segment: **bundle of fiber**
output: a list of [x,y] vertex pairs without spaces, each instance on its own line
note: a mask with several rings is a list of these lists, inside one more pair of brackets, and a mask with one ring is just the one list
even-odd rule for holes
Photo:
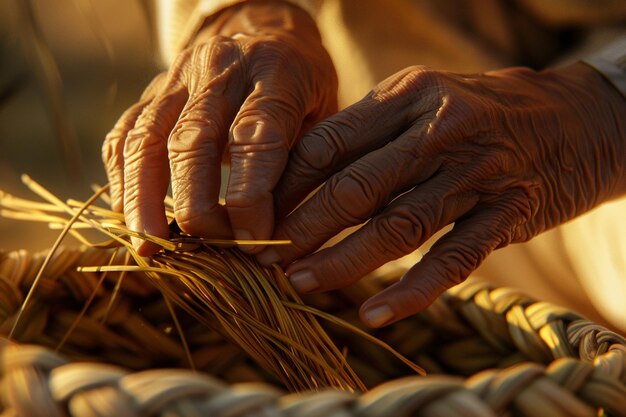
[[[357,313],[360,303],[398,278],[373,277],[347,289],[300,298],[293,290],[279,268],[264,268],[236,247],[260,242],[203,240],[184,235],[174,227],[169,241],[142,235],[127,230],[120,215],[93,204],[103,189],[86,203],[61,202],[31,181],[26,183],[48,202],[33,202],[2,194],[0,201],[5,216],[48,222],[79,239],[85,246],[71,249],[54,245],[50,251],[35,254],[25,250],[0,253],[0,371],[0,410],[3,416],[291,416],[306,417],[395,416],[489,416],[493,415],[538,416],[626,416],[626,339],[566,309],[531,299],[513,289],[493,288],[481,283],[466,283],[447,292],[422,313],[375,332],[360,327]],[[164,248],[150,259],[138,257],[129,242],[131,235],[152,240]],[[105,242],[93,243],[85,236],[85,229],[95,229],[109,237]]]

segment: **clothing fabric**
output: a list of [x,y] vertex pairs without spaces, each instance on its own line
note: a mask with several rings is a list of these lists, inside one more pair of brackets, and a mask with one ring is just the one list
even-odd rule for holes
[[[309,12],[317,22],[325,45],[334,61],[338,73],[340,107],[345,106],[359,99],[381,80],[408,66],[418,64],[437,69],[464,73],[481,72],[514,65],[526,65],[537,69],[581,59],[599,71],[626,97],[626,0],[519,0],[515,1],[493,0],[330,0],[287,0]],[[626,331],[626,309],[623,302],[626,297],[626,197],[606,204],[562,226],[547,232],[524,244],[511,245],[492,254],[476,273],[497,284],[520,287],[532,296],[578,310],[592,319]],[[188,42],[207,17],[242,0],[157,0],[159,39],[163,61],[167,65]],[[420,259],[415,253],[385,268],[405,268]]]
[[587,63],[603,74],[624,97],[626,97],[626,36],[622,36],[614,41],[597,53],[583,59],[583,61]]

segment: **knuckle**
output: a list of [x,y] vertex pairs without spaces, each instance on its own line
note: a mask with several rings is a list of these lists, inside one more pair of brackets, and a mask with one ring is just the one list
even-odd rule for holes
[[350,134],[356,132],[356,125],[362,121],[357,117],[350,117],[352,113],[346,113],[344,119],[329,120],[319,124],[312,133],[312,137],[309,141],[318,141],[322,146],[323,153],[319,156],[323,157],[322,163],[327,165],[335,163],[335,155],[339,156],[346,153],[348,149],[348,145],[344,138],[350,136]]
[[380,103],[389,105],[392,110],[404,115],[407,123],[416,121],[416,117],[429,113],[434,117],[436,110],[440,107],[442,100],[446,101],[450,94],[446,87],[445,76],[440,72],[419,66],[413,66],[406,69],[384,81],[373,89],[371,95],[372,99]]
[[125,166],[130,166],[139,164],[145,159],[152,159],[157,158],[167,159],[165,141],[160,137],[146,133],[142,131],[130,132],[125,144],[123,153]]
[[442,197],[439,195],[423,195],[421,202],[417,205],[409,201],[397,204],[387,215],[376,218],[375,228],[383,239],[387,241],[393,247],[402,255],[410,252],[416,249],[423,244],[426,239],[434,234],[441,223],[443,214]]
[[184,117],[179,123],[173,131],[167,143],[168,152],[170,161],[175,163],[190,160],[197,160],[198,163],[204,163],[208,160],[221,157],[223,146],[220,142],[220,137],[223,131],[222,127],[216,121],[208,119],[199,119]]
[[124,146],[124,156],[125,160],[150,156],[154,154],[165,154],[167,135],[169,135],[169,122],[165,120],[168,117],[151,111],[144,111],[137,121],[134,127],[129,130]]
[[185,126],[198,127],[205,127],[212,136],[216,136],[224,134],[225,130],[225,121],[223,115],[223,110],[210,100],[205,100],[205,97],[195,96],[191,95],[185,107],[178,118],[176,128],[181,128]]
[[158,112],[148,106],[141,114],[132,128],[129,133],[135,135],[146,134],[163,137],[166,132],[169,133],[167,128],[175,117],[164,112]]
[[384,195],[381,191],[383,187],[374,183],[374,178],[367,176],[363,170],[355,168],[349,168],[341,175],[333,177],[329,181],[324,193],[326,198],[321,201],[327,201],[327,206],[344,220],[350,223],[360,222],[369,218],[381,203]]
[[164,136],[161,130],[158,126],[160,124],[160,120],[158,116],[154,116],[150,115],[150,116],[145,117],[134,126],[128,133],[127,140],[126,142],[135,142],[144,138],[155,138],[159,140],[162,140]]
[[253,92],[239,112],[234,127],[234,133],[239,126],[247,126],[262,123],[264,128],[273,130],[273,133],[283,137],[289,137],[291,143],[300,129],[302,123],[304,118],[303,102],[296,100],[292,94],[284,92],[282,87],[276,87],[269,85],[262,89],[260,88]]
[[424,227],[422,226],[423,222],[415,219],[415,217],[399,211],[388,216],[375,220],[373,225],[374,229],[380,237],[380,242],[385,248],[389,252],[396,256],[401,256],[411,252],[418,248],[422,241]]
[[[228,116],[230,113],[230,108],[215,100],[215,94],[209,91],[207,92],[197,93],[192,91],[185,107],[179,116],[179,119],[187,120],[199,123],[206,123],[211,122],[218,123],[221,128],[228,122]],[[211,86],[207,86],[207,89],[210,90]]]
[[426,84],[430,83],[436,71],[431,70],[423,66],[415,65],[409,67],[401,79],[401,83],[403,83],[409,88],[415,89],[419,89]]
[[423,89],[437,83],[438,72],[422,66],[412,66],[403,70],[384,81],[374,88],[373,93],[374,98],[383,99],[387,99],[400,96],[403,96],[407,93],[423,92]]
[[288,158],[290,139],[284,130],[275,123],[266,121],[268,119],[254,119],[255,121],[248,119],[237,124],[233,129],[233,133],[230,138],[229,143],[229,150],[232,157],[239,158],[248,159],[253,156],[258,159],[270,161],[282,162]]
[[445,258],[441,258],[440,262],[433,263],[433,268],[438,276],[444,281],[453,285],[457,285],[464,281],[470,273],[476,269],[485,258],[487,254],[476,245],[466,241],[458,241],[453,249],[449,252]]
[[241,50],[239,42],[235,39],[219,35],[217,35],[208,40],[208,41],[192,47],[187,52],[187,58],[181,65],[183,71],[191,71],[188,73],[196,75],[197,68],[206,68],[208,73],[215,75],[221,73],[241,61]]
[[251,58],[251,62],[256,62],[260,65],[270,65],[276,68],[281,68],[293,61],[289,52],[293,52],[293,47],[287,42],[280,37],[275,35],[267,35],[262,38],[262,40],[248,43],[245,48],[245,54]]
[[189,166],[190,169],[204,173],[208,170],[210,170],[213,165],[218,166],[220,157],[222,153],[222,148],[219,144],[202,137],[202,129],[198,133],[194,132],[189,137],[178,140],[171,140],[168,144],[168,155],[170,163],[172,166],[172,177],[176,174],[184,179],[189,173],[185,172],[185,166]]
[[175,131],[189,129],[196,129],[201,131],[200,139],[209,138],[213,139],[213,138],[217,139],[224,135],[224,126],[219,121],[200,111],[193,111],[182,116],[175,130]]
[[[291,96],[293,104],[300,104],[301,99],[296,99],[286,86],[301,88],[300,96],[308,96],[315,93],[311,90],[316,83],[316,73],[310,70],[311,65],[315,66],[316,71],[326,71],[327,64],[316,60],[315,65],[311,63],[311,59],[306,52],[298,49],[289,41],[283,37],[269,35],[258,41],[251,42],[245,46],[243,52],[244,58],[248,63],[251,73],[257,76],[262,76],[267,82],[272,84],[272,89],[280,89],[285,92],[285,96]],[[332,81],[332,75],[328,78]]]
[[295,148],[293,154],[294,160],[297,164],[302,166],[301,170],[304,172],[324,172],[331,167],[337,166],[341,156],[346,154],[348,147],[344,139],[350,130],[354,130],[352,123],[332,120],[327,120],[321,122],[303,138]]

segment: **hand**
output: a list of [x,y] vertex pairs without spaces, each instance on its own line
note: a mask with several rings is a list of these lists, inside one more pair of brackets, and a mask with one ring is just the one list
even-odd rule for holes
[[[126,111],[106,138],[103,147],[103,157],[110,183],[113,210],[124,211],[127,224],[132,229],[167,239],[168,231],[163,203],[170,179],[175,203],[174,211],[177,223],[184,232],[203,237],[228,237],[232,235],[239,239],[269,239],[273,231],[273,190],[286,164],[289,150],[296,140],[317,121],[336,111],[337,80],[331,61],[322,45],[315,23],[307,13],[285,2],[257,1],[237,5],[227,9],[200,32],[192,45],[180,54],[167,73],[158,76],[145,91],[140,101]],[[219,204],[220,172],[223,155],[229,155],[231,167],[225,207]],[[159,249],[156,245],[133,239],[140,255],[147,256]]]
[[[321,291],[345,287],[385,263],[414,251],[436,232],[454,221],[454,228],[435,243],[429,252],[398,282],[370,299],[361,308],[361,320],[375,328],[424,309],[444,290],[463,281],[493,250],[514,242],[522,242],[626,191],[626,100],[594,70],[581,63],[563,69],[539,72],[518,68],[467,76],[412,67],[386,80],[361,101],[315,126],[294,148],[276,192],[277,222],[275,238],[293,240],[293,246],[267,249],[258,256],[263,263],[281,262],[296,289],[302,292]],[[367,221],[365,225],[332,247],[313,252],[344,229]],[[325,184],[298,208],[294,208],[325,180]]]

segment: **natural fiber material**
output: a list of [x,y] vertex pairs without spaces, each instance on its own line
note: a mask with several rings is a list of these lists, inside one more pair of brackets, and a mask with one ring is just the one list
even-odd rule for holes
[[[336,317],[305,305],[279,268],[267,268],[260,265],[255,259],[240,252],[236,246],[244,244],[278,244],[290,242],[223,240],[207,240],[186,235],[179,230],[173,220],[171,206],[167,211],[171,224],[171,235],[167,240],[129,230],[124,224],[122,215],[94,204],[99,197],[106,197],[106,188],[101,188],[86,202],[63,202],[25,175],[24,183],[46,202],[24,200],[5,194],[0,196],[3,215],[22,219],[49,222],[64,229],[56,243],[42,262],[9,332],[9,338],[20,328],[23,315],[32,302],[34,292],[38,290],[43,276],[50,273],[51,261],[57,253],[58,245],[69,232],[93,249],[114,248],[106,265],[78,266],[75,271],[98,273],[99,278],[83,308],[59,343],[63,345],[90,306],[107,275],[112,272],[120,272],[117,281],[122,282],[128,272],[140,272],[148,284],[158,289],[178,335],[189,366],[195,368],[184,329],[180,325],[174,306],[178,306],[209,329],[214,329],[248,354],[262,368],[270,372],[292,391],[333,387],[351,391],[367,389],[345,358],[317,321],[317,316],[335,323],[388,350],[417,373],[424,374],[422,369],[397,353],[386,344]],[[131,236],[146,239],[161,246],[162,250],[149,259],[139,257],[130,241]],[[111,240],[100,243],[92,243],[79,231],[85,228],[98,231]],[[123,261],[115,259],[119,249],[126,254]]]
[[[315,311],[331,320],[326,329],[333,343],[328,349],[340,349],[337,373],[350,367],[364,387],[375,387],[365,394],[344,391],[350,386],[287,395],[284,390],[301,389],[282,378],[282,387],[272,366],[264,366],[244,344],[251,334],[242,335],[243,342],[224,330],[222,319],[239,311],[239,296],[203,300],[198,291],[186,292],[209,271],[221,268],[242,269],[244,274],[259,273],[237,249],[210,249],[203,247],[176,246],[171,256],[159,255],[149,263],[126,267],[132,257],[132,248],[109,248],[109,243],[90,248],[54,250],[51,256],[20,251],[0,253],[0,333],[19,343],[0,338],[0,416],[131,416],[314,417],[505,416],[626,416],[626,339],[563,308],[535,301],[511,289],[494,289],[482,284],[465,284],[446,293],[423,313],[372,333],[378,344],[367,343],[364,334],[348,325],[358,326],[357,306],[389,283],[389,279],[369,279],[342,291],[308,297],[303,304],[283,298],[294,290],[279,287],[282,305],[307,314]],[[47,217],[46,221],[59,222],[60,216],[50,213],[50,205],[32,205],[25,211],[14,210],[23,203],[12,199],[14,217]],[[430,372],[428,377],[406,377],[415,373],[384,348],[386,343]],[[207,303],[229,302],[232,311],[211,316],[221,325],[212,326],[202,315]],[[76,202],[74,210],[59,204],[79,223],[61,223],[65,227],[93,227]],[[218,274],[221,291],[242,290],[230,274]],[[197,249],[202,249],[197,260],[178,259]],[[129,235],[119,221],[106,229]],[[306,333],[291,339],[306,347]],[[282,359],[302,352],[297,349],[275,356]],[[36,279],[38,283],[27,304],[23,304]],[[172,267],[183,267],[182,274],[172,274]],[[188,240],[163,245],[189,245]],[[198,372],[187,369],[193,363]],[[91,216],[100,209],[91,208]]]
[[[609,415],[626,416],[626,339],[561,308],[535,301],[509,289],[492,289],[482,284],[463,285],[448,293],[420,315],[378,332],[379,336],[427,368],[431,376],[397,379],[408,372],[391,357],[363,343],[358,337],[341,329],[332,334],[337,343],[346,345],[354,368],[369,385],[389,381],[362,395],[331,390],[319,392],[287,395],[273,384],[275,380],[217,333],[209,332],[189,316],[180,316],[194,359],[204,373],[181,369],[187,362],[161,297],[138,273],[128,273],[113,308],[104,317],[111,293],[102,285],[98,298],[62,346],[60,355],[47,349],[56,347],[99,281],[98,273],[75,273],[76,265],[110,262],[103,250],[61,250],[53,260],[16,339],[37,345],[0,344],[0,408],[5,416],[199,416],[343,416],[483,416],[512,414],[526,416],[592,416],[601,408]],[[0,316],[3,334],[7,332],[43,255],[18,251],[0,255]],[[330,306],[333,313],[356,321],[355,304],[377,288],[376,282],[347,291],[312,298],[309,302]],[[116,282],[112,273],[105,280],[112,289]],[[179,369],[156,370],[163,366],[175,366]],[[260,381],[252,385],[241,381]]]

